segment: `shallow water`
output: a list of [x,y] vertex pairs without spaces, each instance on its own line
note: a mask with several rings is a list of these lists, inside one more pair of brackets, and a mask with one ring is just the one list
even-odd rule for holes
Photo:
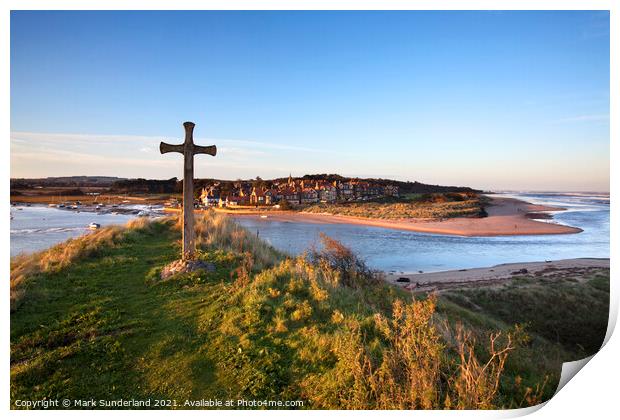
[[80,235],[91,232],[87,226],[92,222],[98,223],[103,227],[117,224],[124,224],[129,220],[136,217],[135,215],[114,214],[99,214],[91,212],[80,212],[50,208],[46,206],[16,206],[11,208],[10,238],[11,248],[11,257],[23,252],[28,253],[48,248],[55,244]]
[[[583,228],[583,232],[577,234],[497,237],[463,237],[420,233],[357,225],[286,222],[257,218],[238,219],[239,223],[277,248],[290,254],[299,254],[313,245],[318,245],[319,233],[323,232],[350,247],[372,267],[376,269],[399,272],[436,271],[489,266],[504,263],[550,260],[583,257],[609,258],[609,194],[520,193],[516,194],[502,194],[535,203],[564,207],[569,210],[556,213],[552,222]],[[100,223],[102,227],[114,224],[124,224],[136,215],[118,215],[68,211],[40,206],[26,207],[11,207],[11,255],[40,250],[67,239],[89,232],[87,225],[92,222]]]
[[554,219],[550,222],[579,227],[585,231],[577,234],[559,235],[489,237],[464,237],[421,233],[355,225],[335,224],[315,224],[299,222],[286,222],[257,218],[242,218],[238,222],[253,232],[258,232],[261,238],[279,249],[292,254],[299,254],[313,245],[317,245],[320,231],[344,243],[365,259],[371,267],[387,271],[404,272],[433,271],[490,266],[503,263],[551,260],[584,257],[609,258],[609,194],[521,193],[517,194],[500,194],[536,203],[563,207],[568,210],[554,213]]

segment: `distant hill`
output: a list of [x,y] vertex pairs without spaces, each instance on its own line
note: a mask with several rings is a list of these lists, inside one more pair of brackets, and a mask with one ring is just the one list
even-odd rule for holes
[[381,178],[349,178],[334,174],[317,174],[315,175],[305,175],[300,178],[313,180],[318,179],[326,179],[330,181],[339,180],[348,180],[352,179],[380,184],[381,185],[397,185],[401,193],[430,193],[453,192],[475,192],[479,193],[483,190],[477,190],[470,187],[462,186],[446,186],[427,184],[421,183],[417,181],[411,182],[406,182]]
[[105,176],[69,176],[65,177],[30,178],[11,178],[10,183],[11,189],[24,189],[40,187],[110,187],[114,182],[126,179],[124,178]]
[[[175,178],[165,180],[136,178],[132,179],[106,176],[70,176],[66,177],[30,178],[11,178],[11,190],[24,189],[30,189],[40,187],[109,187],[110,191],[122,193],[167,193],[180,192],[182,188],[182,181]],[[336,174],[312,174],[293,178],[294,179],[338,181],[352,180],[365,181],[382,185],[397,185],[401,193],[432,193],[455,192],[481,192],[483,191],[464,186],[447,186],[426,184],[418,182],[408,182],[379,178],[354,178],[346,177]],[[230,180],[210,178],[196,179],[195,184],[196,190],[215,183],[231,184],[237,182],[252,184],[259,182],[269,185],[275,182],[284,182],[289,178],[262,179],[257,177],[256,179],[246,179]]]

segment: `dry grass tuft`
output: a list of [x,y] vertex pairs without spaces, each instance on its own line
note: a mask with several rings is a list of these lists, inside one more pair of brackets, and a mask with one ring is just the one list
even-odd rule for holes
[[[457,332],[455,338],[457,358],[454,362],[445,356],[449,350],[434,325],[435,297],[406,304],[399,300],[395,301],[391,318],[375,313],[374,328],[379,340],[370,338],[368,328],[356,321],[349,320],[345,323],[348,330],[332,342],[332,351],[339,359],[333,370],[322,375],[312,375],[303,382],[304,396],[319,408],[341,407],[347,409],[489,409],[498,407],[497,400],[499,383],[507,357],[514,348],[510,335],[500,346],[500,332],[490,336],[490,357],[481,363],[474,352],[474,343],[468,332],[461,328]],[[335,312],[331,322],[343,324],[343,315]]]
[[499,332],[489,335],[489,358],[485,363],[481,363],[474,353],[475,342],[471,336],[471,332],[465,330],[462,326],[458,326],[456,334],[457,351],[459,356],[459,366],[457,374],[449,380],[451,387],[452,399],[449,395],[446,399],[447,408],[464,409],[494,409],[494,400],[498,391],[501,376],[509,353],[516,348],[512,334]]
[[[235,223],[231,218],[223,214],[216,213],[211,210],[196,218],[195,226],[196,236],[196,248],[225,250],[241,254],[249,253],[252,259],[253,268],[259,270],[275,265],[282,259],[283,255],[251,233],[244,228]],[[180,218],[177,226],[180,230]]]

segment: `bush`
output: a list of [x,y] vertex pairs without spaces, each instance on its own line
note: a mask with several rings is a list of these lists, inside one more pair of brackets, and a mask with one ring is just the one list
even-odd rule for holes
[[338,241],[329,237],[323,233],[320,233],[322,248],[321,250],[313,249],[310,254],[310,261],[319,266],[326,266],[337,273],[342,284],[349,287],[358,287],[379,282],[378,273],[368,268],[364,261],[360,259],[348,248]]

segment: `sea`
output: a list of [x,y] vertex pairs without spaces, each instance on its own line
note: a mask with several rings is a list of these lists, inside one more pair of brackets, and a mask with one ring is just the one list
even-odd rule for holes
[[[357,225],[293,222],[259,218],[241,218],[238,222],[274,247],[291,255],[299,254],[313,247],[320,247],[319,233],[324,233],[349,247],[373,269],[397,273],[429,272],[490,266],[505,263],[528,262],[586,257],[593,258],[610,258],[610,195],[605,193],[511,192],[495,195],[521,199],[532,203],[566,208],[565,211],[553,212],[553,219],[541,220],[548,223],[557,223],[582,228],[583,232],[577,234],[488,237],[466,237],[423,233]],[[11,207],[11,256],[36,251],[81,234],[88,234],[87,225],[92,221],[104,226],[124,223],[136,215],[81,213],[39,206],[25,207]]]

